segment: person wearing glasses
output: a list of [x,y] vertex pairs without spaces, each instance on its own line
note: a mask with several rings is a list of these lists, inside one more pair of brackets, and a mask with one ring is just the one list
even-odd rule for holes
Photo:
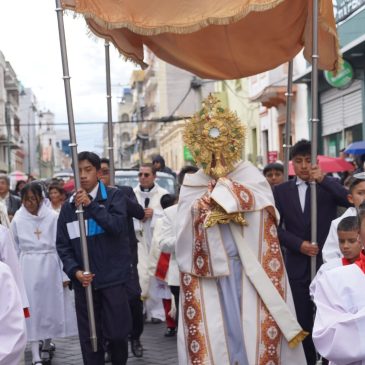
[[159,186],[155,181],[156,177],[156,171],[152,164],[147,163],[140,166],[138,177],[140,182],[134,190],[138,201],[144,208],[145,217],[140,221],[134,219],[136,236],[139,242],[138,249],[138,270],[144,303],[147,321],[153,323],[159,323],[165,320],[165,314],[162,299],[157,297],[154,288],[157,284],[156,279],[149,276],[148,269],[148,261],[155,224],[156,220],[163,216],[163,210],[159,201],[163,195],[168,194],[168,191]]

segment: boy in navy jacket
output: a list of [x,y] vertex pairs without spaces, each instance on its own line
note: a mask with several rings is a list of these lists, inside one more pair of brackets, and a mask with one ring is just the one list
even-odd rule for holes
[[[63,263],[64,271],[72,281],[75,292],[75,301],[80,341],[84,364],[91,365],[104,364],[104,350],[101,341],[108,340],[110,347],[112,364],[126,364],[128,356],[128,344],[127,339],[131,326],[131,317],[125,285],[129,278],[131,258],[127,227],[127,210],[125,198],[119,189],[107,187],[99,180],[100,174],[100,158],[93,152],[81,152],[78,156],[81,188],[63,205],[59,216],[56,242],[58,253]],[[98,351],[93,353],[91,345],[85,292],[85,288],[92,284],[96,327],[98,342]],[[91,273],[84,273],[79,228],[76,211],[78,205],[83,205],[85,221]]]

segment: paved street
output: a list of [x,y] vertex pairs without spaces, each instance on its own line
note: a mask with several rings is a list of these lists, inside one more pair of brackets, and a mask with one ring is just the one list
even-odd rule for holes
[[[131,352],[128,364],[143,365],[155,365],[172,364],[177,363],[177,356],[176,337],[170,338],[164,338],[165,324],[146,324],[142,340],[144,348],[144,358],[135,358]],[[64,339],[57,339],[53,341],[56,345],[56,350],[55,355],[52,361],[52,365],[82,365],[83,363],[78,339],[76,336]],[[27,346],[25,365],[31,365],[31,355],[30,350]]]

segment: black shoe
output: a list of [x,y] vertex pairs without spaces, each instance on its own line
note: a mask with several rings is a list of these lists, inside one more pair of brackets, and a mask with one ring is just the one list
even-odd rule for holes
[[134,356],[138,358],[143,357],[143,347],[139,339],[137,340],[131,340],[131,350],[134,355]]
[[163,335],[166,337],[171,337],[175,336],[176,332],[176,328],[172,328],[168,327],[166,330],[165,334]]
[[152,317],[151,319],[151,323],[153,324],[157,324],[162,323],[162,320],[161,319]]
[[37,362],[32,362],[32,365],[43,364],[43,362],[41,361],[35,361]]
[[42,350],[40,351],[40,355],[42,362],[40,363],[45,364],[50,364],[52,358],[51,353],[51,351],[49,350]]

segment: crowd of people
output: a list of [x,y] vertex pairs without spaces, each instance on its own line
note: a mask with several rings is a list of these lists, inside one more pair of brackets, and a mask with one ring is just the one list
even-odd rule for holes
[[[0,175],[0,297],[8,300],[0,299],[0,364],[15,365],[20,363],[27,340],[30,345],[33,365],[50,362],[56,348],[51,339],[79,335],[84,364],[127,364],[129,345],[134,357],[143,357],[142,335],[145,323],[166,323],[165,337],[178,336],[179,364],[197,364],[203,359],[209,363],[242,365],[265,364],[316,364],[321,354],[323,364],[364,364],[365,356],[363,346],[351,346],[349,341],[360,340],[365,330],[365,296],[363,288],[365,265],[363,246],[365,239],[365,174],[359,173],[349,177],[345,188],[338,179],[324,174],[318,166],[311,165],[311,143],[302,139],[292,147],[291,156],[295,177],[283,183],[283,167],[280,163],[268,164],[262,173],[248,162],[240,162],[226,179],[213,179],[194,166],[185,166],[178,174],[176,195],[170,194],[156,183],[157,170],[176,175],[167,167],[161,155],[139,167],[137,187],[111,186],[109,160],[90,152],[79,152],[78,159],[81,188],[69,194],[64,190],[62,181],[54,180],[47,184],[41,181],[19,182],[13,192],[7,175]],[[92,349],[85,289],[92,285],[98,351]],[[86,272],[83,265],[78,212],[81,206],[83,211],[91,272]],[[314,185],[317,191],[317,243],[311,242],[311,210],[310,191]],[[313,281],[310,270],[312,257],[316,258],[317,274]],[[339,218],[338,207],[348,208]]]

